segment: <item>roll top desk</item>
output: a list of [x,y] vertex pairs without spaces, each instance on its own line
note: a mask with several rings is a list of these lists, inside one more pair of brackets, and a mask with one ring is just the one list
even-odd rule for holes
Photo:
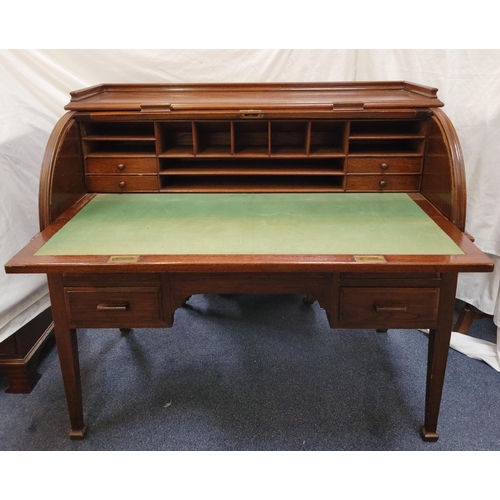
[[83,438],[85,431],[76,328],[172,327],[174,312],[193,294],[228,293],[304,293],[306,301],[317,300],[327,315],[331,328],[429,328],[428,368],[423,439],[437,441],[437,424],[451,331],[458,272],[488,272],[493,266],[464,233],[466,199],[464,165],[458,138],[433,88],[406,82],[352,82],[348,83],[100,85],[71,93],[71,100],[49,139],[42,167],[40,185],[40,233],[5,266],[8,273],[47,273],[59,354],[70,417],[72,438]]

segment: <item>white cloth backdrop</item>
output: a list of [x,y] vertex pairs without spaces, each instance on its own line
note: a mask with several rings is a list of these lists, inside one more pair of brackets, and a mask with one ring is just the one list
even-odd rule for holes
[[[499,264],[493,275],[460,275],[457,296],[494,316],[495,325],[500,326],[500,165],[500,50],[253,50],[235,49],[212,50],[0,50],[0,266],[0,342],[49,305],[45,278],[40,276],[6,275],[2,265],[38,231],[37,201],[39,172],[45,145],[55,123],[64,112],[63,107],[69,100],[69,91],[100,83],[165,82],[202,82],[406,80],[437,87],[446,112],[454,124],[460,138],[465,158],[468,192],[467,231],[476,238],[476,244]],[[470,356],[482,359],[500,372],[500,356],[496,345],[454,334],[452,346]]]

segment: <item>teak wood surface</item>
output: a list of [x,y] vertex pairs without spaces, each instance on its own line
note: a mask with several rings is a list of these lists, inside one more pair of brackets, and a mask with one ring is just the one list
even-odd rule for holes
[[[134,85],[104,84],[71,93],[71,100],[50,138],[42,166],[40,185],[40,233],[5,265],[8,273],[47,273],[59,355],[70,418],[72,439],[84,438],[85,429],[76,328],[116,327],[125,330],[135,327],[171,327],[175,313],[193,293],[289,293],[306,295],[308,301],[315,300],[325,309],[331,328],[427,328],[430,332],[423,440],[435,441],[451,330],[458,272],[489,272],[493,266],[464,233],[466,196],[463,158],[455,129],[441,108],[436,89],[406,82],[351,82],[347,83]],[[275,193],[405,192],[464,253],[453,255],[369,255],[282,254],[76,255],[34,255],[39,249],[99,193],[133,192],[154,193]]]

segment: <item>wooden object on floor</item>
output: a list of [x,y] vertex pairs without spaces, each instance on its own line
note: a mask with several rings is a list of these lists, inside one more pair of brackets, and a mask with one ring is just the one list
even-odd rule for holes
[[41,375],[37,372],[37,365],[40,353],[50,338],[53,328],[51,309],[49,307],[9,337],[0,343],[0,372],[7,376],[9,384],[5,392],[10,393],[30,393],[36,385]]
[[[305,301],[317,300],[326,313],[331,328],[424,328],[430,330],[423,440],[435,441],[452,324],[458,272],[486,272],[492,270],[492,262],[464,235],[466,198],[464,166],[458,137],[437,96],[437,89],[406,82],[352,82],[348,83],[100,85],[72,93],[67,113],[59,122],[51,136],[42,167],[40,197],[41,232],[5,266],[9,273],[47,273],[59,354],[70,419],[70,438],[83,439],[85,428],[76,328],[111,328],[172,327],[175,311],[193,294],[289,293],[306,295]],[[448,242],[447,250],[429,250],[433,238],[424,238],[425,244],[397,251],[398,246],[379,247],[387,232],[373,232],[380,220],[359,230],[358,244],[339,251],[309,244],[330,231],[341,244],[347,230],[331,228],[346,213],[357,220],[375,215],[370,201],[364,213],[352,200],[361,193],[386,201],[393,193],[424,217],[415,230],[402,226],[391,237],[396,244],[431,226]],[[57,252],[59,233],[71,244],[71,229],[83,216],[97,217],[98,227],[108,215],[101,200],[120,200],[128,211],[141,195],[144,202],[161,198],[175,203],[182,220],[170,228],[166,244],[153,240],[156,249],[136,249],[133,236],[171,217],[162,209],[159,213],[138,205],[131,227],[112,218],[105,223],[118,232],[119,249],[107,246],[85,253]],[[260,239],[259,247],[245,246],[245,227],[231,230],[234,251],[209,250],[226,241],[223,228],[246,216],[253,243]],[[241,207],[255,195],[268,196],[281,223],[280,231],[265,230],[267,215],[259,212],[260,203]],[[279,247],[278,235],[300,234],[301,207],[307,197],[317,218],[307,219],[308,238],[295,238],[292,246]],[[238,193],[242,204],[227,210],[225,199]],[[207,196],[215,203],[196,214],[195,207]],[[345,210],[333,209],[332,195],[346,200]],[[204,243],[194,254],[190,249],[203,233]],[[396,209],[387,227],[400,218]],[[209,234],[218,235],[212,248]],[[168,241],[178,243],[174,254]]]
[[474,320],[485,318],[492,318],[492,315],[484,313],[471,304],[465,303],[463,307],[460,312],[454,327],[453,331],[464,334],[467,334]]

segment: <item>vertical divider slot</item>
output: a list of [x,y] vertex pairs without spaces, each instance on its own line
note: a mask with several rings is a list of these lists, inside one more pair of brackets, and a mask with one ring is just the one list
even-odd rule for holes
[[310,155],[311,147],[311,132],[312,122],[309,121],[307,124],[306,139],[306,155],[308,156]]
[[156,124],[157,130],[157,144],[156,151],[158,155],[175,156],[194,156],[193,139],[193,131],[191,121],[173,121],[171,122],[159,122]]
[[230,138],[231,152],[230,150],[231,155],[235,155],[236,145],[235,130],[235,126],[233,121],[231,121],[230,124]]
[[199,147],[198,146],[198,137],[197,128],[195,122],[191,122],[192,131],[193,145],[194,156],[197,156],[198,154]]
[[312,121],[310,124],[310,156],[328,156],[343,155],[347,149],[347,145],[346,140],[347,136],[346,132],[347,122],[343,121],[330,121]]
[[269,121],[233,121],[234,137],[234,154],[238,156],[269,156]]
[[227,121],[203,121],[198,122],[194,122],[196,147],[195,151],[197,156],[230,156],[232,148],[231,131],[231,122]]
[[307,121],[278,121],[272,122],[271,129],[271,155],[276,156],[306,156],[306,151],[308,123]]

